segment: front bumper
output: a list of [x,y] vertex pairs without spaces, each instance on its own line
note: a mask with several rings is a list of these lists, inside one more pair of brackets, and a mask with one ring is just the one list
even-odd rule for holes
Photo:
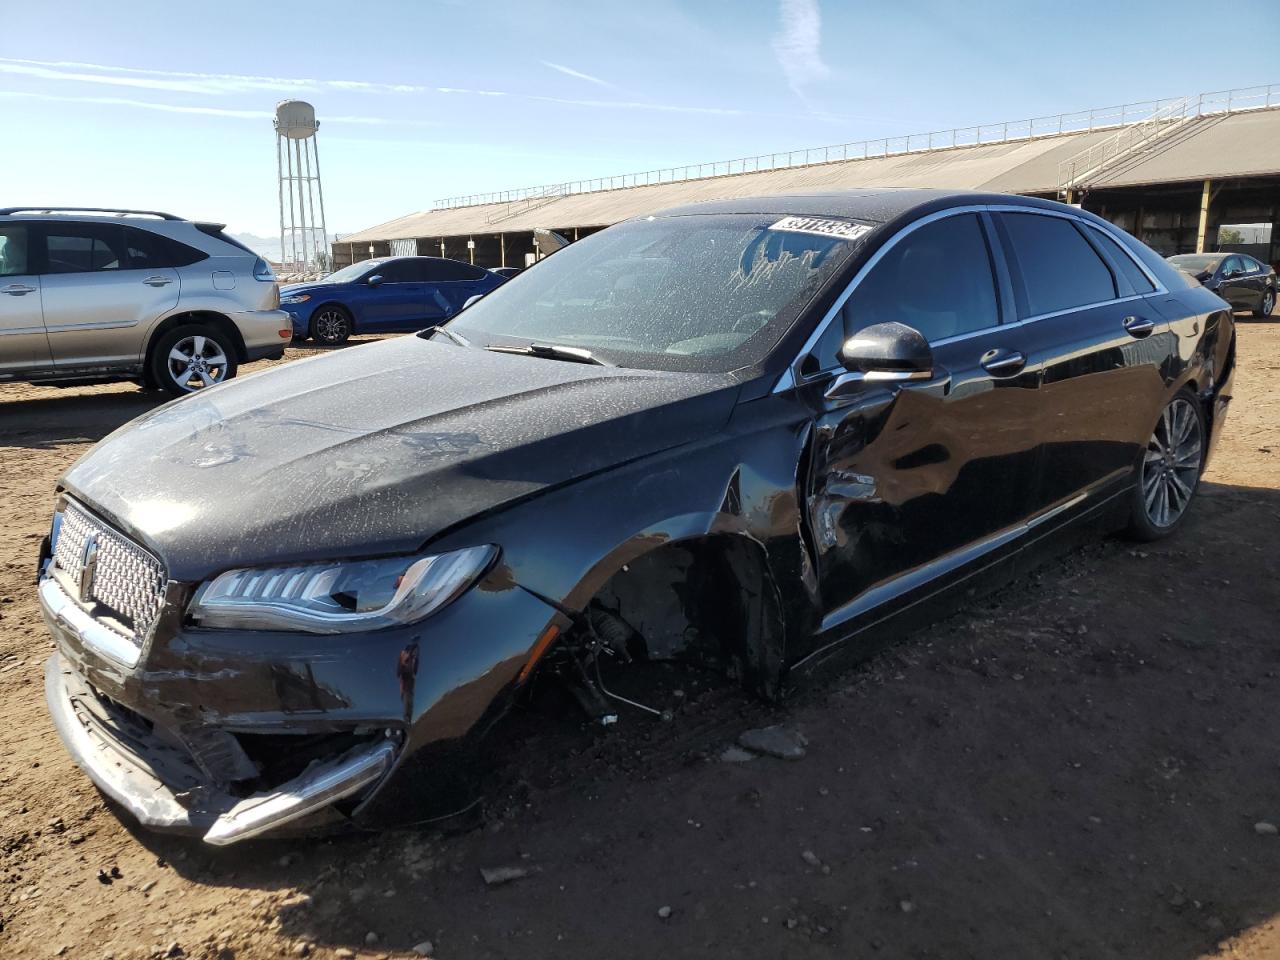
[[[93,630],[102,627],[48,577],[41,582],[40,599],[46,622],[59,650],[46,668],[46,699],[58,733],[71,755],[99,787],[148,829],[200,835],[214,845],[265,834],[305,833],[345,824],[368,828],[447,817],[467,807],[476,797],[481,738],[501,712],[536,639],[559,613],[516,585],[499,568],[424,624],[367,633],[333,636],[192,628],[170,613],[131,658],[104,646]],[[179,610],[186,604],[178,585],[171,585],[170,606]]]

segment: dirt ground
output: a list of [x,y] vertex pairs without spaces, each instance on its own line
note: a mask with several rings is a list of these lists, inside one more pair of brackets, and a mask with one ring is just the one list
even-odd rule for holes
[[[663,724],[629,712],[608,732],[528,713],[508,723],[510,757],[485,808],[485,825],[460,835],[418,830],[305,842],[259,842],[221,850],[139,833],[106,804],[61,749],[43,707],[42,664],[51,650],[34,600],[33,571],[57,475],[90,444],[155,402],[130,385],[71,389],[0,387],[0,957],[144,958],[411,957],[415,946],[444,960],[511,957],[1192,958],[1216,953],[1249,958],[1280,957],[1280,838],[1254,825],[1280,822],[1280,629],[1280,324],[1240,320],[1239,370],[1232,416],[1190,522],[1175,539],[1139,549],[1116,540],[1085,547],[786,704],[768,708],[722,688],[690,683],[675,721]],[[804,759],[723,762],[718,755],[743,729],[781,722],[809,739]],[[485,886],[480,868],[520,866],[528,876],[501,886]]]

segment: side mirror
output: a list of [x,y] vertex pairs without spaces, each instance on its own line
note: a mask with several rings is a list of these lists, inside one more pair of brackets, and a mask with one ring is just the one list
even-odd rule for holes
[[838,351],[838,358],[848,372],[837,377],[825,393],[829,399],[853,393],[865,383],[897,383],[930,379],[933,375],[933,357],[928,342],[920,332],[909,326],[895,322],[884,322],[867,327],[847,339]]
[[477,294],[468,298],[463,304],[461,310],[465,310],[474,303],[482,299],[483,295]]
[[375,274],[366,279],[366,284],[371,287],[376,287],[380,285],[384,282],[384,278],[380,275]]

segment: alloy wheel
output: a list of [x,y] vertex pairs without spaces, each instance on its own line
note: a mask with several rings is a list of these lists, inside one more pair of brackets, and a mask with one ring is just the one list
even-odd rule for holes
[[1198,482],[1202,459],[1202,426],[1191,401],[1184,397],[1178,397],[1166,407],[1148,444],[1142,467],[1142,494],[1147,517],[1156,527],[1165,528],[1173,525],[1187,508]]
[[1261,307],[1261,312],[1263,316],[1271,316],[1275,305],[1275,291],[1268,291],[1264,296]]
[[179,387],[188,392],[211,386],[226,379],[228,371],[228,362],[225,352],[216,340],[203,335],[192,335],[179,340],[171,349],[167,359],[168,370],[173,380]]
[[315,337],[325,343],[337,343],[345,339],[349,334],[349,322],[345,313],[335,308],[328,308],[317,314],[314,320]]

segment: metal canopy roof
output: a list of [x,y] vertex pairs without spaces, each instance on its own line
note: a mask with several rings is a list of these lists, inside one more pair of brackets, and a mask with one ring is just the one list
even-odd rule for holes
[[[1115,130],[1096,130],[1013,141],[821,163],[756,172],[581,193],[530,202],[492,203],[415,213],[341,238],[341,244],[399,239],[489,235],[530,231],[537,227],[601,226],[675,206],[707,200],[809,191],[888,187],[927,187],[1027,194],[1053,194],[1057,190],[1059,162],[1113,134]],[[1093,186],[1120,187],[1184,181],[1280,174],[1280,107],[1197,117],[1175,134],[1119,162],[1094,181]]]

